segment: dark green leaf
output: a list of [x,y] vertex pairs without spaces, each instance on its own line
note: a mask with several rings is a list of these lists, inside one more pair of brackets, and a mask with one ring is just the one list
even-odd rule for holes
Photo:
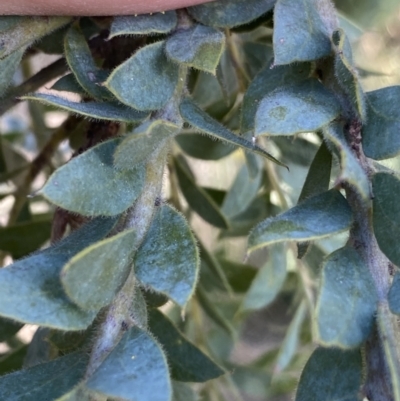
[[110,39],[116,36],[127,35],[139,35],[162,34],[168,33],[176,27],[177,21],[177,17],[176,12],[171,10],[163,13],[150,14],[130,16],[115,16],[111,25],[109,39]]
[[392,313],[400,315],[400,274],[398,271],[394,277],[389,293],[388,298],[390,309]]
[[286,250],[283,244],[276,244],[269,247],[268,252],[267,259],[263,265],[258,271],[248,291],[245,296],[240,308],[244,312],[257,310],[263,308],[272,303],[280,291],[287,275],[286,260]]
[[139,122],[147,117],[149,113],[138,111],[124,105],[122,105],[116,102],[77,102],[65,99],[64,98],[48,94],[40,93],[35,94],[22,97],[25,100],[36,100],[48,105],[54,106],[76,114],[91,118],[102,120],[117,121],[129,123]]
[[310,163],[318,150],[318,145],[304,138],[295,136],[289,137],[283,136],[281,137],[275,137],[271,138],[281,151],[282,155],[282,159],[289,163],[293,163],[301,166],[308,167],[310,166]]
[[321,285],[316,307],[316,325],[319,341],[326,346],[336,346],[342,348],[353,348],[361,345],[368,337],[372,328],[377,305],[377,297],[375,287],[367,267],[356,250],[350,247],[344,247],[332,253],[326,258],[322,272]]
[[253,41],[244,42],[242,48],[243,56],[243,60],[245,64],[248,73],[251,78],[253,78],[265,67],[270,64],[273,57],[273,51],[272,46],[266,44]]
[[[319,193],[327,191],[329,189],[332,161],[332,156],[325,143],[322,143],[313,160],[309,169],[306,179],[299,197],[298,203],[299,203],[306,199]],[[301,259],[307,251],[309,243],[298,243],[298,258]]]
[[363,168],[350,148],[345,139],[342,125],[335,123],[333,123],[323,128],[323,132],[324,136],[328,141],[332,143],[340,160],[341,170],[339,180],[344,181],[352,185],[361,196],[364,199],[371,199],[371,192],[369,180]]
[[352,216],[350,208],[347,202],[338,190],[331,190],[307,199],[302,203],[279,215],[265,220],[255,227],[250,234],[249,241],[249,252],[268,245],[272,243],[288,240],[304,241],[321,238],[348,230],[352,222]]
[[164,53],[164,42],[162,41],[145,46],[138,51],[130,58],[119,66],[112,72],[105,85],[120,101],[138,110],[154,110],[162,108],[172,96],[178,83],[179,67],[171,61],[169,61]]
[[194,178],[182,156],[178,156],[175,161],[176,172],[180,188],[190,207],[206,221],[211,224],[219,228],[228,228],[228,224],[226,218],[222,213],[219,207],[209,195],[201,187],[197,186]]
[[398,241],[400,234],[400,204],[397,197],[400,196],[400,181],[398,177],[388,173],[378,173],[374,175],[372,182],[374,198],[373,201],[373,220],[374,232],[380,248],[393,263],[400,266],[400,249],[398,245]]
[[130,134],[125,137],[116,149],[114,155],[114,163],[116,167],[121,170],[131,170],[141,163],[147,162],[155,150],[161,146],[165,146],[165,140],[171,137],[179,131],[179,126],[168,121],[159,119],[145,122],[138,127]]
[[121,140],[119,137],[100,144],[79,155],[57,170],[49,179],[39,193],[45,196],[51,202],[63,208],[86,216],[103,215],[115,215],[121,213],[131,206],[140,194],[144,183],[145,165],[139,165],[135,169],[121,172],[113,167],[113,155]]
[[254,130],[254,122],[258,106],[263,97],[282,86],[295,84],[305,80],[311,73],[311,63],[298,63],[287,66],[278,66],[271,68],[272,66],[268,65],[257,74],[250,84],[243,99],[241,118],[241,132],[245,133],[250,130]]
[[69,259],[86,247],[104,238],[116,223],[116,218],[100,218],[94,220],[71,234],[60,242],[53,246],[0,270],[0,285],[2,289],[0,293],[0,315],[26,323],[36,324],[66,330],[83,330],[90,324],[95,316],[95,313],[82,311],[69,301],[62,288],[59,275],[62,268]]
[[187,223],[183,216],[178,212],[167,205],[163,205],[158,211],[143,243],[135,255],[134,263],[136,276],[143,285],[166,295],[182,307],[184,307],[194,292],[198,277],[199,263],[199,256],[195,240]]
[[[132,304],[130,310],[130,315],[134,322],[135,326],[147,331],[148,325],[148,307],[147,302],[148,298],[145,298],[145,293],[141,290],[139,282],[136,282]],[[167,301],[168,303],[168,298]]]
[[6,341],[11,337],[17,333],[22,327],[23,326],[21,323],[15,322],[11,320],[0,318],[0,342],[2,342]]
[[358,395],[362,377],[362,362],[360,350],[342,350],[334,348],[318,348],[311,356],[306,365],[302,373],[296,395],[295,401],[355,401],[359,400]]
[[146,304],[148,308],[157,308],[164,305],[169,301],[167,297],[163,294],[157,293],[154,292],[149,289],[141,287],[140,289],[144,297]]
[[220,1],[189,7],[188,10],[189,14],[195,19],[205,25],[220,28],[230,28],[248,23],[266,13],[274,7],[276,0],[237,0],[233,1],[229,0],[218,0]]
[[166,354],[171,373],[172,378],[179,381],[190,382],[204,382],[218,377],[224,374],[224,371],[217,365],[199,349],[185,338],[167,317],[157,310],[153,310],[150,314],[149,319],[149,328],[158,340]]
[[[13,76],[19,65],[21,61],[23,55],[27,47],[22,47],[22,48],[2,59],[0,59],[0,69],[1,73],[0,78],[0,98],[2,97],[9,87],[12,82]],[[1,38],[1,32],[0,35]]]
[[167,363],[165,356],[159,344],[146,332],[134,326],[124,335],[118,344],[94,373],[87,382],[88,388],[110,397],[117,397],[129,401],[170,401],[172,392]]
[[363,149],[367,157],[377,160],[387,159],[395,156],[400,153],[400,139],[398,133],[400,129],[400,118],[397,107],[400,101],[400,86],[391,86],[367,93],[367,120],[363,127],[362,131]]
[[6,354],[1,356],[0,361],[0,375],[2,375],[14,372],[23,368],[24,362],[27,353],[28,345],[23,345],[18,348],[14,349]]
[[340,114],[340,106],[334,95],[330,92],[318,81],[314,79],[309,79],[303,82],[276,90],[262,99],[257,110],[255,121],[255,135],[293,135],[304,132],[312,132],[318,130],[332,121]]
[[324,17],[320,12],[331,10],[322,10],[323,4],[328,0],[301,0],[294,2],[290,0],[279,0],[274,10],[274,29],[273,38],[275,59],[274,64],[278,65],[310,60],[318,59],[331,54],[331,28],[325,22]]
[[235,292],[242,293],[247,292],[251,285],[258,271],[255,267],[247,264],[238,263],[224,258],[218,258],[219,261],[227,277],[229,283]]
[[80,85],[77,81],[74,75],[75,74],[70,73],[66,75],[57,80],[54,84],[50,89],[60,91],[64,91],[74,93],[81,95],[86,95],[85,91]]
[[106,80],[108,73],[97,66],[93,58],[85,37],[77,23],[74,23],[69,29],[65,37],[65,56],[69,66],[74,74],[77,81],[85,90],[85,91],[96,99],[112,99],[112,96],[108,90],[100,84]]
[[358,78],[357,72],[354,66],[352,54],[351,46],[343,30],[339,29],[333,33],[332,41],[336,48],[335,51],[335,74],[337,77],[339,83],[351,102],[351,106],[361,120],[366,120],[365,96]]
[[223,33],[216,29],[203,25],[197,24],[187,29],[179,30],[172,35],[166,42],[166,53],[168,57],[174,61],[216,75],[216,69],[218,65],[225,46],[225,37]]
[[3,24],[0,33],[0,59],[4,58],[17,51],[20,49],[30,45],[42,37],[59,28],[67,24],[71,21],[71,17],[36,17],[20,17],[17,21],[14,17],[3,17],[4,22],[4,18],[8,18],[8,21]]
[[258,173],[253,179],[250,175],[249,169],[244,164],[239,171],[231,187],[225,197],[221,209],[225,216],[229,218],[237,215],[246,210],[255,198],[260,188],[262,181],[262,172],[260,160],[257,160],[258,168]]
[[303,300],[300,304],[288,328],[279,351],[275,365],[274,369],[274,373],[278,373],[286,369],[289,365],[298,349],[299,342],[301,331],[302,325],[306,317],[307,313],[307,303]]
[[48,401],[52,401],[61,396],[75,386],[83,377],[89,357],[82,353],[72,353],[49,362],[37,365],[28,369],[19,371],[0,377],[0,399],[10,401],[30,401],[35,400]]
[[250,151],[260,155],[280,165],[283,165],[271,155],[263,149],[242,137],[236,135],[211,117],[190,100],[187,98],[182,101],[180,108],[181,114],[183,119],[195,128],[215,138],[240,147],[247,151]]
[[223,142],[214,140],[210,137],[202,135],[196,134],[181,134],[177,136],[176,135],[175,139],[181,149],[188,155],[192,157],[204,160],[219,160],[227,156],[236,150],[234,147],[230,146]]
[[85,310],[97,310],[109,304],[112,300],[125,281],[131,268],[131,257],[136,248],[136,235],[135,230],[128,230],[96,243],[86,248],[71,259],[63,268],[61,272],[61,281],[64,289],[68,297],[81,308]]
[[0,249],[3,251],[8,252],[16,259],[23,257],[36,250],[50,238],[51,225],[51,221],[27,221],[29,222],[18,223],[15,225],[0,228]]

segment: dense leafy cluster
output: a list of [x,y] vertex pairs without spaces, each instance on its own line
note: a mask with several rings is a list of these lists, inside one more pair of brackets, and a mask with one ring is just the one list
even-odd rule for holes
[[[8,224],[1,228],[0,249],[15,261],[0,271],[0,338],[12,349],[0,360],[0,398],[5,400],[80,401],[91,400],[176,401],[232,399],[246,393],[263,399],[294,390],[299,369],[306,362],[296,389],[296,401],[353,400],[400,401],[400,356],[396,315],[400,315],[400,251],[397,243],[400,235],[400,177],[378,161],[399,155],[400,88],[395,86],[364,93],[353,58],[347,22],[338,15],[329,0],[222,0],[185,9],[148,15],[101,18],[0,17],[0,109],[3,113],[21,100],[28,100],[32,118],[40,131],[48,110],[65,110],[67,120],[41,143],[43,149],[31,163],[21,161],[13,169],[5,155],[16,151],[2,139],[1,180],[17,185]],[[281,345],[245,366],[229,357],[237,339],[237,331],[250,314],[277,302],[285,305],[289,319]],[[200,185],[193,160],[218,161],[232,154],[240,167],[227,191]],[[221,246],[211,250],[196,229],[196,215],[200,217],[202,227],[217,235],[220,243],[248,238],[246,262],[237,262]],[[62,55],[60,59],[15,87],[8,86],[20,64],[26,70],[31,58],[41,52]],[[296,178],[296,171],[308,169],[300,195],[292,196],[282,183],[288,168]],[[64,139],[68,139],[73,157],[54,170],[51,159]],[[40,326],[28,347],[14,336],[25,323]],[[33,215],[29,208],[35,201],[54,206],[54,217]],[[26,198],[40,173],[48,177],[34,198]],[[55,79],[49,91],[35,91]],[[220,392],[210,380],[219,378]],[[49,239],[50,245],[31,254]],[[321,244],[329,238],[330,252]]]

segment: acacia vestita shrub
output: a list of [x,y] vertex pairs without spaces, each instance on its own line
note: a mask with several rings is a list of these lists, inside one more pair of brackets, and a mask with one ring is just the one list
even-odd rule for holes
[[[1,135],[0,179],[14,202],[0,236],[1,259],[11,256],[14,263],[0,269],[0,340],[9,347],[0,359],[0,401],[176,401],[252,399],[266,400],[282,394],[295,394],[295,401],[400,401],[400,361],[398,316],[400,312],[400,203],[400,176],[377,161],[400,155],[400,86],[364,92],[353,60],[351,36],[329,0],[221,0],[203,5],[149,15],[101,18],[33,17],[0,17],[0,113],[4,113],[20,102],[27,102],[39,153],[30,163],[16,148],[25,135]],[[247,364],[231,356],[247,317],[274,316],[259,312],[274,304],[287,309],[280,340]],[[240,166],[228,190],[200,185],[195,163],[217,162],[231,155]],[[39,52],[59,56],[50,64],[32,75],[29,63]],[[233,258],[223,245],[247,240],[247,256],[244,262]],[[29,345],[21,342],[16,334],[25,323],[40,326]],[[55,109],[62,110],[67,119],[57,128],[48,128],[46,114]],[[301,193],[294,196],[289,187],[299,171],[307,171]],[[199,225],[218,239],[212,250],[198,231]],[[331,241],[330,253],[322,245],[321,239]],[[68,140],[72,152],[67,155],[62,141]],[[12,84],[17,69],[23,82]],[[52,212],[40,214],[39,203]]]

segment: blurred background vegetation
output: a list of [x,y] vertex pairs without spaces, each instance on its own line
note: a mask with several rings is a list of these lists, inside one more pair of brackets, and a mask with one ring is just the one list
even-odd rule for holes
[[[310,317],[299,308],[296,290],[299,280],[303,280],[312,293],[314,278],[310,269],[304,269],[291,251],[288,257],[288,273],[280,293],[269,306],[243,317],[237,315],[237,308],[257,269],[265,261],[265,255],[261,252],[246,260],[246,234],[251,226],[244,216],[233,232],[223,234],[195,214],[186,213],[201,243],[203,257],[201,290],[188,309],[191,319],[182,322],[179,310],[169,304],[168,313],[192,339],[206,349],[232,371],[232,375],[208,383],[203,390],[205,400],[285,401],[291,399],[301,370],[313,349]],[[30,195],[41,187],[50,173],[70,158],[77,145],[73,140],[61,141],[58,149],[46,163],[46,168],[35,176],[27,176],[30,164],[48,142],[51,136],[67,117],[66,113],[32,102],[22,102],[4,114],[0,120],[1,145],[0,160],[0,246],[2,264],[6,265],[48,243],[50,236],[53,208],[40,197],[33,197],[21,203],[27,194],[21,191],[29,180]],[[341,24],[351,39],[356,64],[366,91],[400,83],[400,0],[336,0]],[[268,212],[262,206],[259,210],[259,220],[267,213],[275,213],[294,205],[297,201],[309,166],[320,140],[315,135],[307,134],[296,139],[294,143],[286,139],[261,144],[289,165],[290,169],[265,167],[271,187]],[[216,201],[231,186],[238,172],[245,162],[243,152],[218,145],[205,137],[204,141],[218,155],[211,160],[187,156],[187,160],[200,186],[207,188]],[[12,337],[0,331],[0,375],[19,367],[26,356],[26,344],[30,342],[36,327],[16,325],[14,329],[18,336]],[[208,112],[221,116],[234,129],[238,123],[234,101],[228,107],[221,100],[224,94],[214,91],[214,77],[200,74],[193,89],[196,99]],[[45,39],[36,47],[51,54],[37,53],[25,58],[12,83],[17,85],[59,58],[57,43],[52,35],[51,41]],[[212,264],[216,264],[225,272],[230,284],[240,295],[232,296],[209,284],[214,273]],[[338,236],[333,239],[318,242],[320,256],[341,246],[347,238]],[[165,196],[186,210],[185,200],[180,194],[174,200],[174,188],[169,183],[166,175]],[[196,157],[196,149],[190,149],[189,138],[182,136],[175,146]],[[12,217],[18,229],[13,231],[8,227],[15,197],[20,200],[20,210]],[[286,358],[280,354],[280,347],[289,329],[298,331],[286,346]],[[400,172],[400,161],[398,157],[385,162]],[[237,32],[238,36],[245,42],[249,33]],[[320,260],[307,260],[309,266],[316,266]],[[278,369],[276,362],[279,354],[283,369]],[[230,87],[234,99],[237,82]],[[262,42],[264,31],[257,40],[252,39],[253,43]],[[247,65],[249,75],[253,75],[252,67]],[[51,88],[51,84],[47,83],[43,89]],[[208,317],[203,316],[203,310],[207,311]],[[263,200],[262,189],[258,196]]]

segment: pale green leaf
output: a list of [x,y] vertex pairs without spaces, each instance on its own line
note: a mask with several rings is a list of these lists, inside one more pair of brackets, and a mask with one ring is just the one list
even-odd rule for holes
[[361,345],[368,337],[372,329],[377,305],[377,297],[376,290],[367,266],[355,249],[350,247],[344,247],[330,254],[325,260],[322,272],[321,284],[316,307],[316,330],[320,342],[327,346],[334,346],[342,348],[353,348]]
[[179,126],[166,120],[154,120],[146,121],[125,137],[116,149],[114,155],[114,163],[116,167],[121,170],[131,170],[141,163],[147,162],[155,150],[161,146],[165,146],[165,141],[174,135],[179,131]]
[[257,171],[256,176],[252,179],[247,165],[243,165],[239,171],[231,187],[224,198],[221,209],[222,213],[229,218],[237,215],[246,210],[256,196],[260,188],[262,181],[263,170],[260,168],[261,162],[256,158]]
[[218,65],[225,46],[225,36],[221,31],[204,25],[197,24],[187,29],[179,30],[172,35],[166,42],[166,53],[169,58],[178,63],[214,74],[216,74],[216,69]]
[[61,281],[64,289],[68,297],[81,308],[85,310],[98,310],[110,303],[125,281],[131,268],[131,257],[136,248],[136,234],[134,230],[128,230],[96,243],[86,248],[71,259],[63,268],[61,272]]
[[102,394],[112,397],[122,398],[127,401],[170,401],[172,392],[167,363],[165,356],[160,346],[151,335],[139,328],[133,327],[126,332],[118,344],[94,373],[87,382],[87,387]]
[[398,242],[400,235],[400,204],[397,197],[400,196],[400,181],[398,177],[392,174],[380,172],[374,175],[372,181],[373,192],[374,196],[373,201],[373,222],[374,232],[380,248],[391,261],[396,265],[400,266],[400,248]]
[[0,32],[0,59],[4,58],[17,51],[22,48],[29,46],[42,37],[63,26],[69,23],[73,19],[70,17],[46,17],[38,16],[36,17],[21,17],[17,20],[13,17],[2,17],[8,19],[8,22],[2,25],[3,27]]
[[149,230],[143,243],[135,255],[134,264],[136,276],[143,285],[166,295],[179,305],[184,307],[194,292],[198,277],[199,263],[199,256],[195,240],[188,224],[183,216],[168,205],[163,205],[158,211]]
[[357,401],[362,378],[362,361],[359,349],[353,350],[342,350],[334,348],[318,348],[313,353],[307,363],[301,375],[299,384],[297,390],[295,401]]
[[326,56],[331,53],[331,44],[330,40],[331,34],[330,28],[326,23],[320,9],[324,0],[300,0],[296,1],[288,0],[278,0],[274,10],[274,30],[273,34],[274,54],[274,65],[288,64],[301,61],[315,60]]
[[218,0],[220,1],[189,7],[188,10],[189,14],[195,19],[205,25],[221,28],[230,28],[248,23],[256,19],[270,10],[274,7],[276,0],[237,0],[233,1],[229,0]]
[[183,157],[178,155],[174,160],[175,169],[181,191],[193,211],[194,211],[206,221],[216,227],[225,229],[228,228],[228,223],[226,218],[221,211],[220,208],[207,192],[196,184],[195,179]]
[[87,389],[83,384],[80,384],[74,388],[69,392],[65,394],[61,397],[56,399],[55,401],[90,401],[94,399],[92,398],[95,394],[95,393]]
[[222,369],[199,349],[185,338],[167,317],[157,310],[153,310],[150,314],[149,319],[149,328],[161,345],[166,354],[172,378],[184,382],[205,382],[209,380],[214,379],[224,374]]
[[188,384],[177,381],[172,381],[173,393],[172,401],[199,401],[199,397],[198,396],[195,392]]
[[348,97],[351,103],[351,107],[355,110],[354,111],[362,121],[366,120],[365,96],[358,78],[357,72],[354,66],[351,46],[343,30],[339,29],[333,33],[332,41],[335,46],[335,74],[340,85]]
[[265,307],[272,303],[280,291],[287,275],[286,260],[286,250],[283,244],[274,244],[268,248],[267,260],[258,271],[241,305],[240,310],[244,312],[257,310]]
[[59,275],[62,268],[69,259],[86,247],[104,238],[110,231],[116,222],[116,218],[100,218],[92,221],[51,247],[30,256],[0,270],[0,285],[2,289],[0,296],[0,315],[23,322],[56,328],[63,330],[83,330],[90,324],[96,313],[83,311],[69,301],[62,288]]
[[112,99],[112,95],[106,88],[101,85],[108,76],[108,72],[99,68],[96,64],[93,58],[85,37],[78,24],[74,23],[69,29],[65,37],[65,56],[68,64],[78,82],[85,90],[85,91],[96,99]]
[[284,165],[263,149],[244,138],[235,134],[225,127],[202,110],[194,103],[190,99],[186,98],[182,102],[180,106],[180,111],[183,119],[196,129],[209,135],[214,138],[221,140],[233,145],[238,146],[247,151],[253,152],[262,156],[280,165]]
[[268,65],[257,74],[250,84],[244,96],[243,101],[241,115],[241,132],[243,133],[254,129],[254,122],[258,106],[263,97],[282,86],[289,86],[303,81],[308,78],[311,72],[311,63],[296,63],[296,64],[285,66],[274,66]]
[[36,100],[48,105],[56,107],[81,116],[102,120],[117,121],[129,123],[138,122],[145,119],[148,115],[148,113],[138,111],[116,102],[77,102],[49,94],[39,93],[22,97],[25,100]]
[[340,114],[340,106],[334,95],[315,79],[308,79],[306,81],[286,87],[280,88],[264,97],[261,101],[257,110],[255,121],[255,135],[293,135],[305,132],[313,132],[318,130],[332,121]]
[[23,326],[21,323],[15,322],[11,320],[0,318],[0,342],[2,342],[6,341],[11,337],[15,335]]
[[274,373],[279,373],[287,368],[295,355],[298,349],[300,338],[302,325],[307,315],[307,303],[303,300],[298,307],[294,316],[288,328],[279,351],[275,364]]
[[[21,61],[22,57],[25,52],[26,48],[23,47],[6,57],[0,60],[0,69],[1,73],[0,78],[0,98],[3,96],[11,84],[14,74],[18,67]],[[0,35],[1,38],[1,32]]]
[[338,190],[333,189],[307,199],[303,202],[283,213],[275,217],[268,218],[256,226],[250,234],[249,241],[249,251],[253,251],[257,249],[273,243],[287,240],[304,241],[325,237],[342,232],[350,228],[352,221],[352,216],[350,208],[347,202]]
[[117,36],[126,35],[140,35],[163,34],[169,33],[171,31],[177,26],[177,18],[176,11],[171,10],[161,13],[149,14],[130,16],[118,16],[114,17],[110,30],[109,39]]
[[400,137],[398,133],[400,129],[400,117],[397,106],[400,102],[400,86],[392,86],[366,93],[367,99],[367,120],[362,129],[362,139],[363,149],[367,157],[377,160],[387,159],[395,156],[400,153]]
[[71,353],[52,361],[6,375],[0,377],[0,399],[10,401],[31,401],[35,400],[46,401],[53,401],[74,387],[83,378],[88,361],[88,356],[83,353]]
[[388,299],[391,312],[395,314],[400,315],[400,274],[398,271],[394,277],[389,293],[388,298]]
[[162,108],[172,96],[178,83],[179,67],[171,61],[169,61],[164,53],[164,42],[160,41],[146,46],[137,51],[134,55],[116,68],[109,77],[105,85],[121,102],[138,110],[156,110]]
[[88,216],[101,215],[115,215],[124,211],[133,204],[141,192],[144,183],[145,171],[144,165],[140,165],[131,170],[122,172],[113,167],[113,155],[121,140],[119,137],[100,144],[79,155],[57,170],[49,179],[39,193],[51,202],[67,210]]
[[333,144],[333,147],[336,151],[340,160],[340,166],[341,168],[338,180],[346,182],[353,186],[363,199],[370,199],[371,195],[370,182],[363,168],[346,141],[343,130],[343,126],[338,123],[333,123],[323,128],[323,132],[324,136],[329,142]]

